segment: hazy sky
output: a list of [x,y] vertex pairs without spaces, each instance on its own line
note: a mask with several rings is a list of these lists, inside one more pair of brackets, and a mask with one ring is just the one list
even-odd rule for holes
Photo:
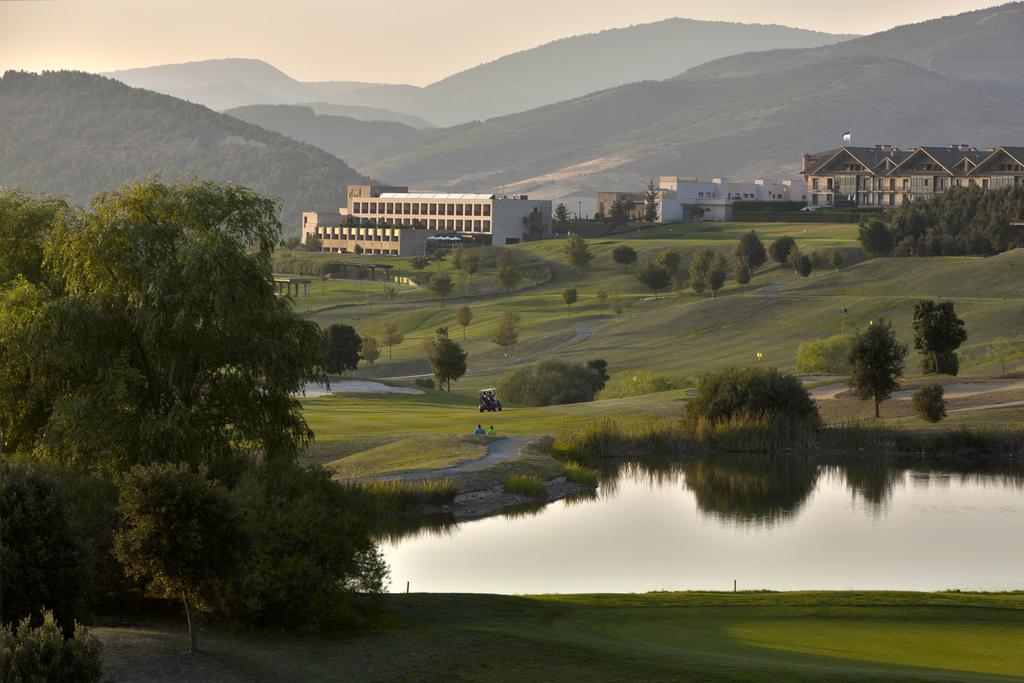
[[364,0],[360,2],[301,0],[238,0],[231,2],[207,0],[0,0],[0,71],[13,68],[31,70],[69,68],[96,71],[225,57],[261,58],[300,80],[358,80],[425,84],[476,64],[562,37],[678,16],[697,19],[780,24],[835,33],[869,33],[903,24],[998,4],[965,0],[901,0],[861,0],[855,3],[810,3],[805,0],[721,0],[717,2],[691,2],[683,0],[517,0],[514,4],[484,0]]

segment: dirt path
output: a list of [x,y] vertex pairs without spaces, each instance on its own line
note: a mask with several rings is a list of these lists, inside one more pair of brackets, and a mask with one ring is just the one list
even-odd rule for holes
[[497,463],[517,458],[523,445],[529,441],[529,437],[505,437],[489,444],[486,455],[481,458],[450,467],[418,472],[400,472],[381,475],[372,478],[377,480],[404,479],[412,481],[436,478],[441,478],[454,474],[483,470]]
[[[1020,380],[985,380],[973,382],[958,382],[944,385],[944,395],[946,400],[972,397],[1000,391],[1019,390],[1024,389],[1024,383]],[[814,400],[828,400],[835,399],[837,395],[848,389],[848,384],[844,381],[814,388],[809,392]],[[1016,405],[1024,405],[1024,401],[1013,401],[1005,403],[996,403],[987,405],[953,410],[949,412],[960,412],[999,407],[1012,407]],[[914,388],[894,392],[892,399],[897,400],[910,400],[915,392]]]

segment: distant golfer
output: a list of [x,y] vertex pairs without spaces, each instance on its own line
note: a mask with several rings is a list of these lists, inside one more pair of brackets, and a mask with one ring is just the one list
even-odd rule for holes
[[482,426],[479,423],[473,433],[475,435],[485,435],[486,433]]
[[496,431],[493,425],[491,425],[487,431],[486,434],[489,436],[496,436]]

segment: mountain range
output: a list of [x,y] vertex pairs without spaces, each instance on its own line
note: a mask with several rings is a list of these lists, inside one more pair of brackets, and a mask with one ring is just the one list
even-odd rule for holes
[[[127,84],[168,94],[220,110],[255,104],[287,104],[344,105],[368,107],[389,117],[378,120],[398,120],[394,114],[412,115],[438,125],[452,125],[526,110],[630,82],[671,77],[704,62],[748,50],[821,46],[852,37],[777,26],[674,19],[564,38],[464,70],[425,87],[345,81],[301,82],[259,59],[225,59],[137,68],[103,74]],[[363,118],[350,111],[343,114],[355,118]],[[415,127],[424,127],[409,121],[401,121]]]
[[82,205],[99,192],[117,187],[126,182],[159,174],[166,180],[200,178],[236,182],[282,200],[282,222],[295,233],[300,211],[304,209],[337,207],[347,184],[369,181],[342,161],[320,149],[186,101],[126,85],[101,76],[67,71],[36,74],[8,71],[0,81],[0,186],[63,195]]
[[857,144],[887,143],[903,147],[960,143],[982,146],[1024,143],[1021,91],[1024,59],[1024,3],[1018,3],[915,24],[829,46],[738,55],[700,65],[668,80],[632,83],[517,114],[450,128],[421,131],[413,137],[357,151],[346,157],[359,168],[391,182],[435,189],[527,191],[549,196],[585,190],[643,187],[651,176],[668,175],[793,178],[798,171],[800,153],[840,146],[842,132],[853,129]]

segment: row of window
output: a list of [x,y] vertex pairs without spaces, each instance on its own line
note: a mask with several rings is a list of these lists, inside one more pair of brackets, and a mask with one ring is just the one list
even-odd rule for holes
[[364,214],[409,215],[474,216],[491,216],[491,203],[478,204],[462,203],[387,202],[382,201],[378,202],[353,202],[353,213]]
[[[391,255],[399,255],[399,249],[365,249],[358,252],[364,254]],[[350,253],[348,249],[344,247],[323,247],[321,251],[324,253]]]

